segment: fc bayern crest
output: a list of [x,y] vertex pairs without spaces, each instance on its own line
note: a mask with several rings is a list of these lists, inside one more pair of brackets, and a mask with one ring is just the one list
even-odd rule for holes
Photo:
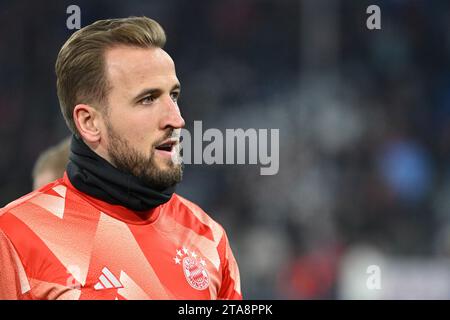
[[205,290],[209,285],[209,276],[206,267],[206,263],[204,259],[197,256],[197,255],[194,251],[190,251],[186,248],[184,246],[182,250],[177,250],[177,254],[174,259],[176,264],[181,264],[185,277],[187,281],[191,287],[197,290]]

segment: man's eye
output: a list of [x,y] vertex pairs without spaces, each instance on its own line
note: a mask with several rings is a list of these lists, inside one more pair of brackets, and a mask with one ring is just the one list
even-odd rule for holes
[[152,96],[147,96],[140,100],[140,103],[145,104],[152,104],[150,103],[154,102],[155,98]]
[[180,94],[180,92],[172,92],[171,95],[172,100],[176,102],[179,98]]

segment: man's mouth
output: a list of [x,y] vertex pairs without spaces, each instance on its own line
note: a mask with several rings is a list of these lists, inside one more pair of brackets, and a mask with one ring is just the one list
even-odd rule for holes
[[172,151],[179,140],[175,138],[171,138],[164,141],[159,145],[154,148],[161,151],[171,152],[173,152]]

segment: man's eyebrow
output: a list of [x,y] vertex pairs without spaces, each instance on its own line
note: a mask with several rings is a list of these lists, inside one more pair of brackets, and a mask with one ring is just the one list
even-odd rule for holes
[[[159,94],[164,90],[162,90],[158,88],[145,88],[133,98],[134,101],[138,101],[139,99],[144,97],[147,95]],[[181,90],[181,86],[179,82],[172,87],[170,91],[177,90]]]

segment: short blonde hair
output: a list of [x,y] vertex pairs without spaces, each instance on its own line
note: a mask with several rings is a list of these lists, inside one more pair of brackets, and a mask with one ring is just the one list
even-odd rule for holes
[[40,154],[35,164],[33,169],[32,174],[33,181],[36,181],[37,177],[41,174],[45,172],[50,172],[54,173],[55,177],[62,178],[65,171],[67,164],[69,160],[69,154],[71,138],[68,137],[56,145],[49,148]]
[[64,43],[57,57],[55,68],[57,80],[57,92],[62,113],[69,128],[74,134],[79,135],[73,119],[73,110],[76,105],[82,103],[100,107],[106,105],[106,98],[110,88],[105,72],[104,54],[107,49],[119,45],[125,45],[141,47],[156,47],[163,48],[166,41],[165,31],[156,21],[146,17],[129,17],[127,18],[100,20],[77,31]]

